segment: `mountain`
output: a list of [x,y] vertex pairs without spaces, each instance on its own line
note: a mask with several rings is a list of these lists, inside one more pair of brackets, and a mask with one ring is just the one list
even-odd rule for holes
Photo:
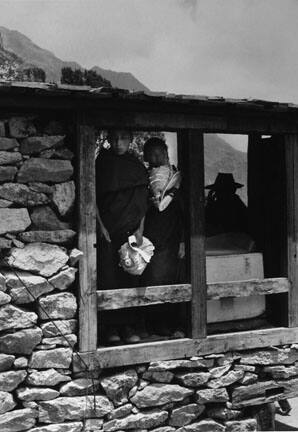
[[94,66],[92,69],[102,76],[103,78],[108,79],[111,83],[113,87],[137,91],[145,91],[150,92],[150,90],[136,78],[135,79],[134,75],[128,72],[117,72],[110,70],[104,69],[97,66]]
[[[239,151],[234,148],[227,142],[216,134],[204,134],[205,164],[205,185],[213,184],[218,173],[218,172],[233,173],[235,181],[245,185],[247,185],[247,154],[243,152]],[[246,191],[246,187],[237,190],[238,195],[246,202],[247,200]]]
[[[34,66],[41,68],[46,72],[46,81],[51,81],[58,82],[60,79],[61,69],[64,67],[70,67],[74,69],[83,69],[82,66],[75,62],[69,62],[61,60],[51,52],[40,47],[32,42],[28,37],[17,31],[0,26],[0,66],[6,63],[19,66],[22,68]],[[227,142],[215,134],[205,134],[205,185],[213,183],[218,172],[233,172],[236,181],[246,184],[246,173],[247,169],[246,154],[236,150]],[[130,73],[118,72],[101,68],[98,65],[91,68],[103,77],[111,82],[112,86],[131,90],[142,91],[151,91]],[[239,190],[239,194],[246,200],[244,188]]]
[[[60,59],[51,52],[40,47],[32,42],[28,37],[17,31],[8,29],[4,27],[0,26],[0,34],[2,38],[2,45],[5,50],[19,57],[24,63],[42,68],[46,74],[46,81],[60,82],[61,70],[64,67],[70,67],[73,69],[83,69],[83,67],[76,62],[66,61]],[[150,90],[145,86],[130,73],[119,72],[103,69],[95,65],[93,69],[97,71],[104,78],[110,81],[113,87],[116,87],[140,91],[146,90]],[[2,51],[0,47],[0,53]]]

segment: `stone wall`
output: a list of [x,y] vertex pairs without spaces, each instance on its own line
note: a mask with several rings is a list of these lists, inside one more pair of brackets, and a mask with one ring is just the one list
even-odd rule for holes
[[282,398],[295,396],[298,392],[298,350],[296,346],[236,353],[230,353],[178,360],[165,361],[101,371],[73,373],[72,358],[77,343],[77,295],[75,282],[76,264],[81,254],[76,248],[76,234],[74,220],[75,189],[72,144],[69,130],[56,121],[42,121],[35,117],[11,117],[0,121],[0,383],[0,432],[13,432],[29,430],[33,432],[62,432],[101,431],[108,432],[128,430],[147,432],[217,431],[234,432],[256,430],[255,407]]
[[70,371],[73,349],[77,341],[76,330],[77,302],[74,287],[76,271],[75,265],[81,253],[74,248],[76,233],[73,225],[74,217],[75,191],[72,144],[61,122],[46,120],[35,117],[11,117],[0,121],[0,388],[0,432],[30,430],[38,421],[38,401],[50,400],[60,395],[59,387],[71,380]]

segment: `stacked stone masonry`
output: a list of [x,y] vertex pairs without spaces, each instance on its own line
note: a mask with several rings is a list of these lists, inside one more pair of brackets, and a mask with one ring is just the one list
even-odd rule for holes
[[81,254],[76,248],[76,228],[73,215],[76,195],[73,146],[63,126],[58,121],[38,122],[36,117],[13,117],[0,121],[0,389],[0,432],[32,431],[37,432],[127,431],[178,432],[189,431],[251,432],[257,429],[254,407],[298,394],[298,349],[295,345],[240,353],[229,353],[186,359],[162,361],[122,368],[74,373],[72,369],[73,352],[77,347],[77,311],[76,266]]

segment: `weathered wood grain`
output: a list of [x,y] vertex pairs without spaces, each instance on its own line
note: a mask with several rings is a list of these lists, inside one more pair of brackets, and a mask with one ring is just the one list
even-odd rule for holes
[[[187,357],[232,351],[236,351],[257,348],[263,348],[278,345],[294,343],[298,341],[298,328],[282,328],[275,328],[208,336],[206,339],[183,339],[142,344],[105,348],[101,348],[93,352],[85,353],[81,353],[81,357],[87,364],[92,369],[116,367],[125,365],[138,364],[159,360],[177,359]],[[74,354],[74,370],[80,370],[82,367],[80,360]]]
[[287,235],[288,255],[288,276],[291,282],[292,289],[290,290],[288,300],[288,311],[289,327],[296,327],[298,324],[298,254],[297,256],[298,248],[298,170],[298,135],[287,135],[285,138],[286,164],[287,188],[287,227],[288,231]]
[[[178,285],[172,285],[156,286],[109,290],[103,290],[97,291],[97,298],[98,310],[109,310],[118,309],[141,306],[147,306],[156,304],[188,302],[191,301],[191,296],[192,292],[190,284],[182,284]],[[245,281],[216,283],[207,284],[207,300],[214,300],[229,297],[244,297],[256,295],[262,295],[275,294],[289,291],[290,284],[287,278],[274,278],[272,279],[262,279],[264,280],[254,279]]]
[[96,209],[95,186],[95,146],[96,142],[95,129],[84,124],[84,119],[80,116],[77,130],[78,138],[78,157],[79,165],[77,181],[78,193],[78,247],[84,254],[79,263],[79,348],[81,352],[95,350],[97,346],[97,306],[96,302],[97,298],[96,294],[97,282],[96,253]]

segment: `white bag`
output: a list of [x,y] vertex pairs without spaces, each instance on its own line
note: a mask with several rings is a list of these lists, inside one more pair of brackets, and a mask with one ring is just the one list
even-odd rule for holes
[[141,275],[144,271],[147,265],[150,261],[154,253],[154,247],[149,238],[143,237],[143,241],[140,247],[136,246],[136,237],[133,235],[128,238],[128,242],[124,243],[121,247],[119,251],[120,259],[119,265],[123,268],[123,270],[133,275]]

